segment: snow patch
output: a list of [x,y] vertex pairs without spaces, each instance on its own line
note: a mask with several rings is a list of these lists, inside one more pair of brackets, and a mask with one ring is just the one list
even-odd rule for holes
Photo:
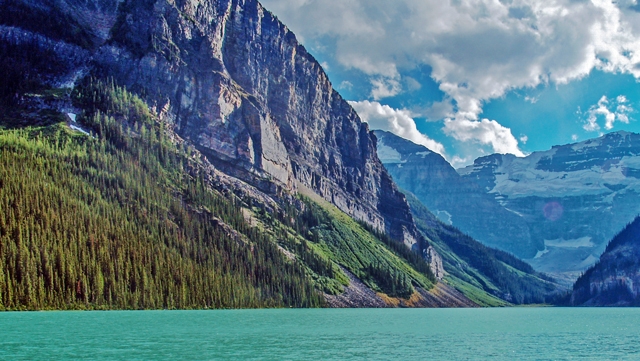
[[435,213],[436,216],[439,220],[448,225],[452,225],[452,216],[449,212],[445,211],[436,210]]
[[477,168],[474,168],[474,165],[469,165],[469,166],[462,168],[460,168],[456,169],[456,171],[459,175],[464,176],[465,176],[472,173]]
[[428,155],[432,153],[431,152],[426,151],[422,152],[418,152],[414,154],[417,155],[422,156],[422,158],[424,158]]
[[601,140],[601,138],[596,138],[598,139],[593,139],[578,143],[575,144],[571,147],[574,151],[579,152],[584,152],[585,150],[586,149],[600,146],[602,145]]
[[587,258],[582,261],[579,265],[582,269],[585,269],[591,266],[597,262],[600,259],[593,255],[589,255]]
[[638,182],[625,176],[629,168],[640,168],[640,157],[624,157],[619,161],[608,163],[606,167],[594,166],[590,168],[573,171],[567,171],[555,172],[538,169],[535,167],[543,157],[553,157],[554,149],[552,151],[535,153],[526,158],[505,159],[503,163],[494,170],[495,178],[495,185],[491,192],[507,196],[511,199],[528,196],[539,196],[544,198],[604,194],[612,193],[611,185],[631,185]]
[[401,154],[395,149],[385,145],[384,143],[379,142],[377,148],[377,154],[382,163],[403,163]]
[[69,125],[71,129],[78,131],[87,135],[91,136],[91,134],[87,131],[78,126],[74,125],[75,124],[71,124]]
[[[521,213],[511,209],[505,207],[506,210],[511,212],[521,217],[523,217],[525,216]],[[503,203],[504,201],[504,199],[499,202]]]
[[549,251],[545,246],[545,249],[541,251],[538,251],[534,258],[535,259],[541,258],[543,256],[548,253],[549,253]]
[[77,115],[74,113],[67,113],[68,118],[69,116],[70,121],[67,125],[73,130],[75,130],[89,136],[92,136],[90,132],[82,128],[76,121]]
[[566,240],[562,238],[557,239],[553,240],[544,240],[545,247],[569,248],[574,248],[585,247],[592,248],[596,246],[593,242],[591,242],[592,237],[588,236],[578,238]]

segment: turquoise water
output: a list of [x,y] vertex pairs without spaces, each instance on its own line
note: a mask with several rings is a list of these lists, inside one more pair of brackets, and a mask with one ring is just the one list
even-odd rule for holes
[[640,309],[566,308],[499,308],[493,309],[380,309],[181,311],[38,312],[0,313],[0,360],[152,360],[156,359],[213,360],[536,360],[640,360]]

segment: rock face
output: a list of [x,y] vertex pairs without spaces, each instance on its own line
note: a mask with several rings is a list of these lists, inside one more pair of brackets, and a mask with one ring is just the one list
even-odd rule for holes
[[640,217],[636,219],[617,235],[609,244],[597,263],[583,274],[576,282],[569,301],[571,305],[596,306],[640,306]]
[[374,132],[378,139],[377,153],[379,157],[399,187],[412,193],[442,221],[458,228],[484,244],[505,250],[521,257],[533,257],[541,246],[533,243],[530,236],[528,227],[521,216],[504,208],[493,196],[489,195],[475,183],[460,176],[450,164],[440,155],[426,148],[388,132],[376,130]]
[[529,225],[532,241],[538,248],[538,255],[529,255],[531,264],[539,270],[550,272],[572,272],[576,275],[597,261],[608,241],[640,212],[640,135],[626,132],[614,132],[599,138],[578,143],[554,147],[549,151],[535,152],[524,158],[517,158],[511,155],[493,155],[477,159],[472,166],[458,170],[465,180],[474,182],[507,209],[521,215]]
[[258,188],[265,193],[277,196],[283,189],[295,192],[297,184],[303,184],[350,215],[385,230],[394,238],[414,247],[423,246],[404,196],[398,190],[376,155],[374,138],[355,112],[333,88],[318,62],[297,41],[295,35],[255,0],[57,0],[0,0],[3,22],[8,25],[3,31],[12,31],[11,14],[54,14],[57,23],[20,30],[20,36],[29,37],[39,32],[61,43],[72,43],[82,55],[83,63],[76,68],[78,77],[90,72],[109,78],[139,94],[184,138],[192,142],[219,169]]

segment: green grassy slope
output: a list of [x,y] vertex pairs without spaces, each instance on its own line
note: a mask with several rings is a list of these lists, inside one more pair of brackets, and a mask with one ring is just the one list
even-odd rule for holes
[[408,249],[405,245],[392,240],[385,235],[374,231],[367,226],[357,222],[334,206],[324,202],[317,203],[306,197],[301,197],[304,204],[304,212],[289,213],[287,218],[294,221],[289,223],[298,233],[303,235],[311,244],[336,263],[350,271],[372,289],[390,296],[408,298],[414,293],[414,286],[430,289],[436,281],[427,263],[420,257]]

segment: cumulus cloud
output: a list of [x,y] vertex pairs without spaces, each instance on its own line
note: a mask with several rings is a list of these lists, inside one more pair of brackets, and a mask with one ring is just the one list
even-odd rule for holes
[[351,81],[343,80],[338,86],[339,89],[351,90],[353,87],[353,83],[349,82]]
[[456,155],[451,158],[450,163],[455,169],[459,168],[469,164],[469,162],[473,161],[473,159],[469,157],[463,157],[465,158]]
[[427,121],[438,121],[447,118],[452,118],[454,115],[454,108],[451,102],[447,98],[445,100],[438,102],[433,103],[422,112],[425,117],[426,115]]
[[406,76],[408,77],[404,77],[404,82],[409,91],[416,91],[421,89],[423,87],[422,86],[416,79]]
[[424,135],[417,130],[416,124],[409,111],[401,109],[395,109],[374,101],[366,101],[349,102],[359,115],[362,120],[368,123],[371,129],[379,129],[389,131],[399,136],[410,140],[417,144],[423,145],[433,151],[444,155],[445,151],[444,146],[440,143]]
[[388,97],[392,97],[400,93],[401,89],[401,85],[397,80],[389,78],[377,78],[375,79],[371,79],[371,83],[373,87],[371,92],[371,96],[375,101],[380,100]]
[[629,123],[629,114],[634,110],[628,105],[628,101],[625,96],[621,95],[612,100],[603,95],[600,99],[597,104],[590,107],[585,114],[587,118],[583,127],[586,131],[598,131],[602,128],[598,122],[600,119],[604,119],[604,127],[607,131],[612,129],[615,121],[619,121],[623,123]]
[[528,136],[526,135],[521,135],[519,139],[522,144],[526,144],[528,141]]
[[542,84],[563,84],[586,76],[594,69],[611,72],[632,74],[640,79],[640,12],[634,10],[639,6],[635,0],[511,0],[505,1],[485,0],[264,0],[262,2],[295,31],[307,39],[320,39],[331,42],[337,64],[347,69],[356,69],[371,78],[371,98],[377,100],[402,93],[401,80],[404,72],[427,64],[432,70],[431,76],[438,84],[454,112],[444,124],[445,129],[456,139],[468,139],[484,143],[489,139],[494,148],[520,154],[516,139],[494,120],[479,120],[484,103],[516,89],[532,88]]
[[503,126],[494,120],[483,119],[480,121],[446,119],[444,130],[458,140],[463,142],[470,141],[475,141],[485,145],[491,145],[495,152],[505,154],[510,153],[520,157],[525,157],[524,153],[518,148],[518,142],[512,134],[510,129]]

